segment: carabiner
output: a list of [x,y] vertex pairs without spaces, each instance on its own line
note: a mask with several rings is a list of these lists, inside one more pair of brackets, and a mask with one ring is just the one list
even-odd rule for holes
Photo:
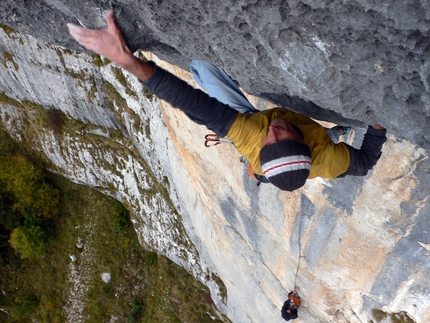
[[205,137],[205,146],[209,148],[209,147],[213,147],[221,143],[219,136],[215,134],[207,134]]

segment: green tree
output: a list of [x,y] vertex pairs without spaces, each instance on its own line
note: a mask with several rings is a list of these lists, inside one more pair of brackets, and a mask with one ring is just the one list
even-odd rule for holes
[[[8,155],[17,150],[17,146],[16,142],[12,139],[8,133],[3,130],[0,125],[0,155]],[[3,93],[0,92],[0,100],[4,97]]]
[[120,202],[116,201],[114,202],[113,223],[115,233],[117,233],[127,227],[128,223],[128,219],[129,213],[127,209]]
[[42,168],[38,167],[24,157],[19,155],[10,155],[8,156],[0,156],[0,180],[3,184],[6,191],[11,193],[14,197],[14,209],[21,209],[26,208],[35,210],[38,216],[53,218],[59,213],[59,192],[46,182],[44,178],[44,172]]
[[60,205],[59,194],[58,190],[52,187],[49,183],[43,182],[38,187],[34,193],[34,202],[32,206],[42,215],[47,218],[53,218],[57,216],[60,209]]
[[34,310],[38,307],[39,303],[39,302],[38,298],[34,295],[28,295],[24,296],[20,296],[15,298],[15,303],[11,308],[11,315],[14,319],[19,320],[21,320],[27,317],[31,314],[33,314]]
[[11,236],[9,241],[12,247],[16,249],[19,253],[22,259],[35,257],[41,254],[45,250],[47,237],[45,231],[38,226],[30,226],[26,227],[22,226],[17,228],[12,231]]
[[4,227],[6,230],[10,231],[22,224],[22,217],[20,213],[13,209],[14,202],[12,197],[9,193],[2,191],[2,187],[0,182],[0,226]]
[[[9,248],[10,250],[10,247],[8,243],[8,236],[0,233],[0,269],[6,263],[6,259],[8,255],[7,249]],[[2,231],[0,227],[0,232]]]

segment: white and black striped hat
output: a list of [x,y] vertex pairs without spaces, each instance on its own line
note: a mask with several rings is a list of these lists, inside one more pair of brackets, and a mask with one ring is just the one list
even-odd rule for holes
[[267,145],[262,148],[260,155],[261,166],[265,176],[270,182],[281,190],[292,191],[299,188],[304,185],[309,175],[312,162],[311,153],[309,147],[303,142],[292,140],[285,140],[276,143]]

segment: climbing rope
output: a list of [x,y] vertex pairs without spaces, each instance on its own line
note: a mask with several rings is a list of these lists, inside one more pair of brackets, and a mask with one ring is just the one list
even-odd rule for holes
[[[301,236],[302,218],[304,217],[304,213],[302,211],[302,194],[301,189],[299,193],[300,195],[300,220],[299,225],[298,242],[299,254],[299,258],[295,275],[294,285],[294,289],[298,289],[297,284],[297,279],[300,266],[301,262],[301,258],[305,258],[302,256],[301,249]],[[207,134],[205,137],[205,146],[208,147],[212,147],[218,145],[222,143],[229,143],[234,145],[234,143],[228,140],[220,138],[218,135],[214,134]],[[245,157],[241,155],[240,160],[241,163],[246,163],[247,161]],[[248,166],[248,172],[252,175]],[[257,185],[261,184],[260,183],[259,181]],[[251,169],[252,171],[252,166]]]
[[304,213],[302,211],[302,194],[301,189],[299,193],[300,195],[300,219],[299,226],[298,239],[299,257],[296,271],[294,283],[294,288],[297,289],[297,279],[301,261],[301,258],[304,258],[304,256],[302,256],[301,245],[301,236],[302,218],[304,217]]

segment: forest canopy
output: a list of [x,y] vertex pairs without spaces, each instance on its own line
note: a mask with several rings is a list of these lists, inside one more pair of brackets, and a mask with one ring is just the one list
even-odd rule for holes
[[0,136],[0,243],[2,247],[0,255],[0,265],[8,257],[7,253],[11,251],[8,244],[18,252],[21,258],[27,258],[36,256],[42,253],[47,242],[53,232],[53,219],[58,215],[60,207],[59,192],[47,181],[42,163],[27,153],[23,153],[21,150],[7,134],[1,131]]

